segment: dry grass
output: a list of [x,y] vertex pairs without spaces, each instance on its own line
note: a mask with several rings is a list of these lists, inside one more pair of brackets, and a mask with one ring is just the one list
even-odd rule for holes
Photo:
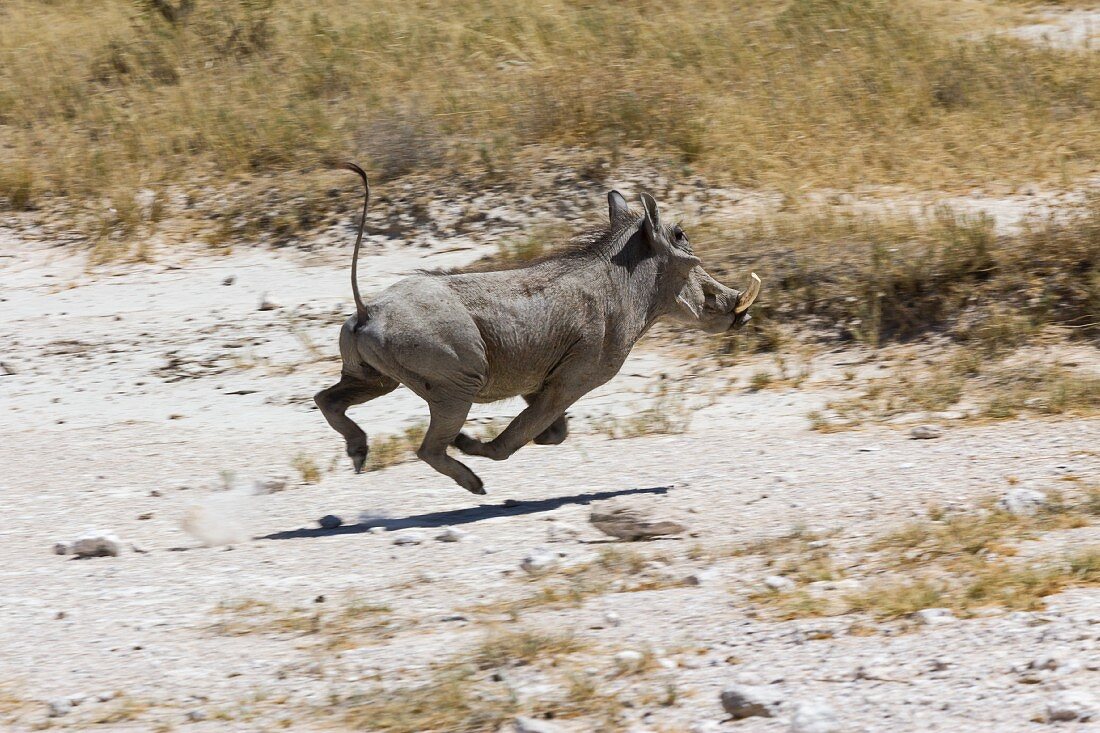
[[553,660],[573,653],[583,648],[582,644],[572,636],[527,629],[518,630],[498,630],[491,632],[472,654],[473,662],[481,669],[500,668],[528,665],[544,659]]
[[857,396],[828,403],[826,413],[815,411],[808,415],[812,429],[827,432],[855,427],[867,421],[883,421],[906,413],[921,412],[937,413],[950,410],[965,400],[969,404],[967,413],[971,418],[997,420],[1026,415],[1091,415],[1100,410],[1100,377],[1056,363],[1022,360],[1013,354],[1001,359],[967,349],[957,351],[930,368],[922,371],[912,365],[899,366],[891,377],[872,381]]
[[525,612],[537,609],[578,607],[591,597],[618,592],[634,592],[679,587],[683,585],[681,581],[660,573],[651,572],[649,562],[663,563],[668,559],[658,554],[650,555],[614,547],[608,547],[601,550],[598,557],[590,562],[582,563],[546,573],[530,582],[537,587],[533,592],[518,599],[482,605],[473,610],[482,613],[505,614],[515,619]]
[[[880,620],[900,619],[926,608],[945,607],[965,615],[986,607],[1029,610],[1042,609],[1045,597],[1075,587],[1100,584],[1100,548],[1085,549],[1060,558],[1042,558],[1021,562],[1012,561],[1019,541],[1037,538],[1041,533],[1090,525],[1099,514],[1098,488],[1088,488],[1069,499],[1052,494],[1049,503],[1032,517],[995,511],[992,500],[984,502],[987,508],[976,512],[948,514],[932,509],[938,519],[911,523],[874,541],[868,548],[872,554],[860,566],[861,571],[874,577],[858,591],[842,593],[812,593],[803,587],[787,593],[756,593],[751,599],[773,617],[782,619],[864,613]],[[835,575],[823,577],[814,573],[798,578],[797,571],[808,566],[805,550],[797,544],[771,545],[772,549],[796,553],[775,558],[772,563],[789,568],[784,574],[804,582],[835,579]]]
[[319,482],[321,478],[321,471],[317,461],[304,452],[300,452],[291,460],[291,467],[298,472],[303,483],[312,484]]
[[[918,187],[969,186],[994,181],[1067,181],[1097,166],[1100,59],[1092,54],[1037,47],[1005,37],[971,41],[951,2],[796,0],[770,3],[679,0],[656,9],[642,5],[579,4],[566,0],[521,4],[490,0],[427,3],[245,0],[196,4],[195,11],[172,23],[150,3],[11,0],[0,11],[0,196],[11,209],[54,206],[58,196],[79,199],[102,220],[96,237],[122,246],[156,228],[156,217],[136,211],[134,194],[145,188],[158,198],[171,183],[181,183],[200,199],[206,182],[257,172],[294,170],[305,183],[333,156],[355,156],[382,179],[422,170],[439,177],[473,166],[491,178],[523,181],[523,151],[533,145],[586,146],[613,163],[626,148],[645,148],[652,157],[695,168],[718,181],[785,188],[895,183]],[[302,226],[292,211],[282,211],[268,226]],[[258,201],[242,210],[248,220],[269,207]]]
[[355,596],[340,600],[331,600],[308,607],[283,607],[262,600],[248,599],[220,603],[215,610],[218,619],[213,626],[214,633],[233,636],[253,634],[288,634],[313,637],[319,645],[330,651],[349,648],[366,643],[390,638],[398,631],[409,627],[412,623],[396,619],[388,606],[368,602]]
[[754,268],[768,285],[747,329],[729,336],[724,350],[773,348],[775,323],[779,322],[812,328],[825,338],[876,345],[887,340],[903,340],[942,332],[980,352],[990,355],[1025,342],[1044,327],[1057,326],[1071,336],[1088,337],[1100,334],[1100,197],[1093,197],[1077,207],[1066,206],[1059,221],[1031,221],[1014,234],[997,234],[992,220],[939,208],[933,216],[880,216],[826,208],[804,208],[733,228],[705,222],[698,229],[701,254],[711,270],[731,280]]
[[416,456],[416,451],[422,441],[428,425],[422,422],[405,428],[401,433],[371,437],[369,445],[369,460],[367,466],[368,471],[381,470],[390,466],[414,460]]
[[611,415],[593,420],[593,429],[612,440],[664,434],[681,434],[689,429],[692,413],[687,400],[688,396],[680,383],[674,384],[663,375],[649,399],[647,406],[627,416],[617,416]]

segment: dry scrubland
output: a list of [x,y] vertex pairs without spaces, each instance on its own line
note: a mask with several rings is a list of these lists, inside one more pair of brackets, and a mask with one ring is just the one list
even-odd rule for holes
[[[12,398],[0,415],[0,490],[7,515],[0,545],[0,727],[162,731],[365,730],[393,733],[510,733],[516,714],[541,717],[547,730],[631,732],[1040,731],[1100,706],[1060,696],[1099,689],[1100,483],[1100,191],[1100,52],[1019,39],[1010,32],[1043,12],[1096,4],[958,0],[574,2],[253,0],[218,2],[7,0],[0,8],[0,319],[0,385]],[[402,389],[356,413],[371,432],[370,474],[351,476],[339,443],[307,398],[336,377],[335,328],[347,310],[347,256],[360,199],[354,178],[329,167],[344,157],[363,162],[376,185],[362,279],[369,292],[414,268],[532,259],[601,216],[606,188],[649,189],[684,225],[711,272],[735,286],[756,269],[766,286],[748,329],[714,338],[660,326],[613,383],[574,406],[569,441],[478,466],[491,493],[482,506],[413,459],[424,410]],[[615,544],[587,523],[588,511],[616,502],[688,525],[688,535],[652,543]],[[118,557],[72,561],[48,554],[51,541],[77,535],[87,521],[137,543]],[[772,715],[728,721],[718,692],[736,682],[778,699]],[[804,702],[829,700],[840,723],[799,724]],[[472,430],[494,436],[515,404],[478,415]],[[336,512],[344,527],[320,531],[310,521]],[[234,538],[232,548],[199,546],[213,535]],[[251,477],[280,489],[247,496]],[[1007,218],[982,213],[987,202],[1004,202]],[[205,527],[184,535],[182,515]]]

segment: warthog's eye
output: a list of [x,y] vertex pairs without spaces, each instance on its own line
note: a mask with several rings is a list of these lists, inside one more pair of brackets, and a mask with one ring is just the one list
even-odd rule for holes
[[678,225],[673,232],[676,242],[683,242],[686,240],[686,236],[682,229]]

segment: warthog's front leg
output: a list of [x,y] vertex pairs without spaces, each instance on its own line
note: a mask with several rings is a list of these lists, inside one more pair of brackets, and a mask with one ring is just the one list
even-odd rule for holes
[[588,390],[565,389],[557,386],[548,386],[544,391],[528,398],[529,404],[494,440],[484,442],[460,432],[455,438],[453,445],[468,455],[487,457],[496,460],[505,460],[522,447],[533,440],[545,437],[551,442],[562,442],[567,432],[564,413],[567,408]]
[[345,414],[350,406],[363,403],[393,391],[398,385],[397,381],[372,370],[361,377],[357,377],[344,373],[338,383],[316,394],[314,400],[329,424],[345,438],[348,456],[352,459],[356,473],[361,472],[367,460],[368,453],[367,434]]
[[448,447],[459,433],[472,405],[470,401],[450,399],[429,402],[431,420],[422,443],[417,452],[417,456],[441,473],[448,476],[472,493],[481,495],[485,493],[482,480],[461,462],[449,456],[446,451]]

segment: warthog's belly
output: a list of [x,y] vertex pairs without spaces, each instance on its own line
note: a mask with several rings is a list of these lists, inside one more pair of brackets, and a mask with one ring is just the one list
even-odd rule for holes
[[541,389],[542,381],[541,376],[537,378],[526,375],[509,375],[496,378],[491,378],[482,390],[475,396],[474,401],[478,403],[490,403],[513,397],[537,393]]

